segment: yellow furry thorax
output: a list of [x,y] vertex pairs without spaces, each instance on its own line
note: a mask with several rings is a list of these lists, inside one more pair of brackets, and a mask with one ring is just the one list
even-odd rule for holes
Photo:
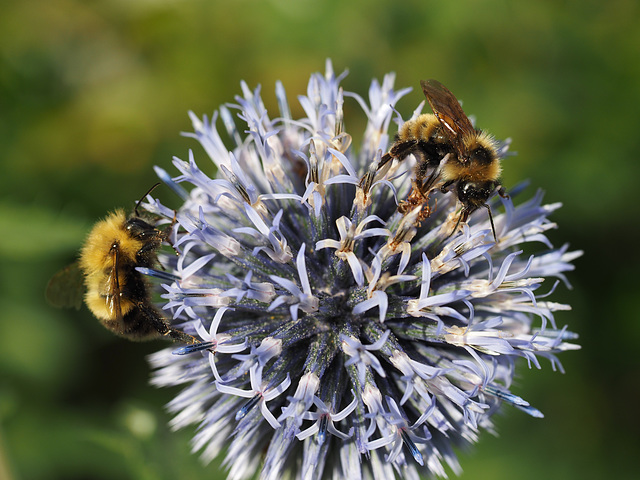
[[476,135],[462,139],[464,144],[466,151],[472,151],[478,148],[483,148],[489,152],[493,160],[489,163],[482,163],[471,161],[464,163],[457,159],[449,159],[443,163],[441,174],[443,181],[448,181],[461,180],[477,182],[486,181],[497,181],[501,173],[501,165],[496,150],[496,142],[490,134],[482,131],[477,131]]
[[461,180],[477,182],[486,181],[496,181],[499,179],[501,171],[501,166],[499,161],[495,161],[488,165],[483,165],[463,164],[456,162],[445,162],[441,171],[441,176],[443,181]]
[[134,263],[137,251],[142,247],[142,242],[131,237],[125,227],[127,218],[123,210],[119,209],[111,213],[104,219],[96,223],[88,235],[80,254],[80,265],[86,276],[95,273],[102,273],[104,270],[113,266],[113,256],[111,250],[113,244],[117,242],[121,261]]

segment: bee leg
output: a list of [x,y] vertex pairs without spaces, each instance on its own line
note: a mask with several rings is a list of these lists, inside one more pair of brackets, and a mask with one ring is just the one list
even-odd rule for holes
[[192,336],[176,329],[171,328],[167,320],[160,315],[154,308],[140,301],[137,305],[141,313],[149,319],[153,328],[160,336],[167,337],[177,342],[192,344],[200,343],[199,340]]
[[390,161],[394,158],[390,153],[386,153],[386,154],[382,156],[380,161],[378,165],[378,170],[379,170],[383,167]]
[[155,259],[156,254],[156,250],[158,249],[159,244],[151,241],[149,243],[143,244],[141,248],[136,252],[136,259],[140,262],[138,263],[143,263],[145,259]]
[[382,156],[381,160],[379,164],[378,169],[379,170],[390,161],[394,158],[397,158],[398,160],[402,160],[414,151],[418,145],[418,140],[411,140],[409,141],[394,144],[389,151],[389,152]]
[[500,185],[498,190],[498,194],[499,194],[501,198],[505,198],[508,199],[510,198],[508,194],[506,193],[506,189],[501,185]]
[[435,167],[431,173],[427,179],[427,180],[422,183],[420,190],[423,194],[427,195],[432,190],[434,185],[439,177],[439,169]]
[[156,317],[154,322],[154,326],[160,335],[167,337],[177,342],[189,344],[196,344],[201,342],[191,335],[176,329],[170,328],[166,320]]
[[189,344],[191,345],[201,343],[199,340],[192,336],[181,331],[169,328],[163,335],[168,337],[177,342]]
[[[449,187],[456,181],[454,180],[450,180],[446,182],[440,187],[441,192],[444,193],[448,193],[449,189]],[[467,215],[468,217],[468,214]]]
[[395,144],[390,150],[389,153],[393,157],[401,160],[403,159],[414,151],[418,144],[418,140],[411,140]]

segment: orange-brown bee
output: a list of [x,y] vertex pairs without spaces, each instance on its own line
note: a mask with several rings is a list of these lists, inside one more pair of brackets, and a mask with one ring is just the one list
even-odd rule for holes
[[383,156],[380,163],[380,168],[393,158],[402,160],[411,153],[416,157],[415,180],[412,180],[412,190],[406,201],[402,202],[399,207],[400,213],[405,213],[419,205],[426,205],[426,212],[422,216],[422,220],[430,214],[428,204],[429,194],[437,185],[444,194],[455,184],[456,197],[463,205],[455,230],[460,222],[466,222],[470,214],[480,207],[487,208],[494,238],[497,239],[490,207],[487,203],[488,198],[497,190],[499,195],[505,197],[506,193],[500,182],[501,165],[496,142],[492,136],[474,127],[464,112],[455,96],[437,80],[421,80],[421,86],[434,114],[423,114],[414,120],[406,122],[398,132],[395,142],[387,154]]

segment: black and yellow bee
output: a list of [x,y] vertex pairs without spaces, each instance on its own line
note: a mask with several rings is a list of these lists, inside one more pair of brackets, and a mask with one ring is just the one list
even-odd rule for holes
[[[473,211],[481,207],[487,208],[494,237],[496,236],[491,210],[486,200],[497,190],[500,196],[506,197],[506,192],[500,181],[501,167],[497,144],[493,137],[482,130],[474,128],[454,95],[442,83],[432,80],[421,81],[422,88],[434,114],[424,114],[402,125],[389,152],[383,156],[380,163],[380,168],[394,158],[401,160],[412,153],[416,158],[417,163],[411,192],[406,201],[402,202],[399,207],[400,213],[405,213],[418,206],[428,204],[430,191],[438,187],[444,194],[453,187],[456,196],[463,206],[456,227],[461,222],[465,222]],[[429,215],[428,205],[423,218]]]
[[92,313],[106,328],[119,335],[132,340],[146,340],[164,336],[175,341],[192,344],[198,342],[194,337],[171,327],[169,323],[151,302],[148,282],[143,274],[138,271],[138,267],[152,268],[158,264],[157,251],[169,235],[172,225],[162,231],[138,214],[139,201],[132,214],[127,217],[123,210],[116,210],[94,225],[81,249],[79,261],[58,272],[47,285],[46,296],[54,306],[79,308],[84,294],[84,302]]

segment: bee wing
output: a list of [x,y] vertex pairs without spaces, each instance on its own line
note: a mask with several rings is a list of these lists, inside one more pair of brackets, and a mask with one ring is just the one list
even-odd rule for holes
[[450,90],[435,79],[421,80],[421,86],[426,97],[436,117],[441,123],[458,152],[464,154],[464,146],[462,140],[466,136],[475,134],[475,129],[466,115],[457,99]]
[[111,316],[119,321],[122,319],[121,300],[121,289],[119,279],[118,265],[119,259],[118,248],[114,248],[112,253],[113,257],[113,266],[107,278],[107,287],[106,306]]
[[71,308],[80,309],[82,302],[85,289],[83,279],[83,275],[78,262],[74,262],[56,273],[48,282],[45,292],[45,297],[52,306],[59,308]]

